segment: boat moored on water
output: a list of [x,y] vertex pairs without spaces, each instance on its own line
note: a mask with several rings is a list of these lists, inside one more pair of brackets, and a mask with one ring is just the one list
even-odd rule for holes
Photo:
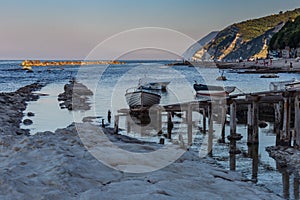
[[157,90],[166,91],[167,89],[167,87],[170,83],[170,81],[160,81],[154,80],[140,79],[139,82],[139,86],[141,89],[148,90]]
[[292,90],[300,90],[300,81],[295,79],[294,77],[292,80],[285,81],[271,82],[269,86],[270,91],[275,91]]
[[300,90],[300,81],[296,81],[296,79],[294,82],[286,84],[285,87],[286,90]]
[[196,95],[207,96],[226,96],[233,92],[236,88],[235,86],[224,86],[226,87],[210,85],[202,84],[198,84],[196,81],[195,84],[193,86],[196,92]]
[[131,110],[132,109],[147,109],[154,105],[161,103],[160,102],[161,96],[157,94],[147,91],[143,90],[143,89],[139,87],[137,88],[131,88],[127,90],[125,95],[127,103]]

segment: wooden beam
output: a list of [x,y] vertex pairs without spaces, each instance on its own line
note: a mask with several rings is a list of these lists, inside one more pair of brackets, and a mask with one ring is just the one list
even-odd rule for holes
[[253,117],[252,119],[253,115],[253,105],[252,103],[248,105],[247,118],[247,142],[248,144],[252,144],[253,142]]
[[299,149],[300,145],[300,95],[297,95],[295,98],[295,117],[294,124],[295,138],[296,136],[295,141],[296,145]]
[[252,104],[253,110],[252,114],[253,126],[252,143],[254,144],[258,144],[259,142],[259,136],[258,121],[259,116],[258,103],[254,102]]
[[212,152],[213,138],[213,119],[212,119],[213,117],[212,106],[208,106],[208,123],[209,127],[208,132],[208,144],[207,148],[208,156],[212,156]]
[[192,144],[192,105],[190,104],[189,103],[188,108],[186,112],[187,118],[187,125],[188,141],[188,146],[191,146]]
[[284,97],[284,107],[283,124],[283,128],[282,133],[280,139],[280,145],[285,146],[289,146],[291,145],[290,130],[290,122],[291,116],[290,118],[291,108],[291,101],[290,97]]
[[119,126],[119,116],[117,115],[115,115],[114,129],[114,134],[118,134]]
[[235,135],[236,133],[236,124],[237,126],[236,117],[236,103],[237,102],[233,101],[230,106],[230,135]]

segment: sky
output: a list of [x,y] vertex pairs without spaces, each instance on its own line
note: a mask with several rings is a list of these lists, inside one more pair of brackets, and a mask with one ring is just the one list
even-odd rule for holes
[[[294,0],[186,0],[117,0],[26,0],[0,0],[0,59],[85,59],[95,48],[99,48],[99,44],[112,39],[114,35],[120,35],[133,29],[139,29],[145,27],[158,27],[174,31],[184,35],[196,41],[200,39],[212,31],[221,30],[231,24],[245,20],[269,15],[281,11],[292,10],[300,7],[300,0]],[[107,55],[102,58],[116,57],[124,47],[114,44],[108,51]],[[162,43],[166,42],[164,38],[155,37],[154,39],[151,35],[146,37],[150,40],[157,40]],[[134,42],[131,37],[130,39],[123,37],[124,40],[128,39],[128,42]]]

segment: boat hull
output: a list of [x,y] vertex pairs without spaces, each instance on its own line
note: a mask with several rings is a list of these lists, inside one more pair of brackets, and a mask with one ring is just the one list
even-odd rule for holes
[[196,91],[196,95],[199,96],[215,96],[219,97],[226,96],[233,92],[234,91],[236,87],[232,86],[220,87],[222,86],[211,86],[200,84],[194,84],[194,88]]
[[154,105],[160,103],[160,99],[161,97],[160,95],[144,91],[140,90],[142,91],[127,92],[125,95],[128,106],[129,104],[130,109],[139,108],[149,108]]

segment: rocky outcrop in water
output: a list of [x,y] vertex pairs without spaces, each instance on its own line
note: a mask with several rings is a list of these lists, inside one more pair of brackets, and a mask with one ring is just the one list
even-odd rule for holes
[[25,67],[38,66],[62,66],[71,65],[69,66],[78,65],[115,65],[124,64],[124,62],[116,61],[48,61],[30,60],[26,60],[21,63],[21,66]]
[[90,104],[88,101],[88,97],[93,95],[93,92],[86,87],[86,86],[81,83],[76,82],[76,80],[71,80],[70,83],[65,85],[64,88],[64,93],[59,94],[58,97],[58,101],[63,101],[63,102],[59,104],[62,109],[66,108],[69,110],[89,110],[90,108]]

